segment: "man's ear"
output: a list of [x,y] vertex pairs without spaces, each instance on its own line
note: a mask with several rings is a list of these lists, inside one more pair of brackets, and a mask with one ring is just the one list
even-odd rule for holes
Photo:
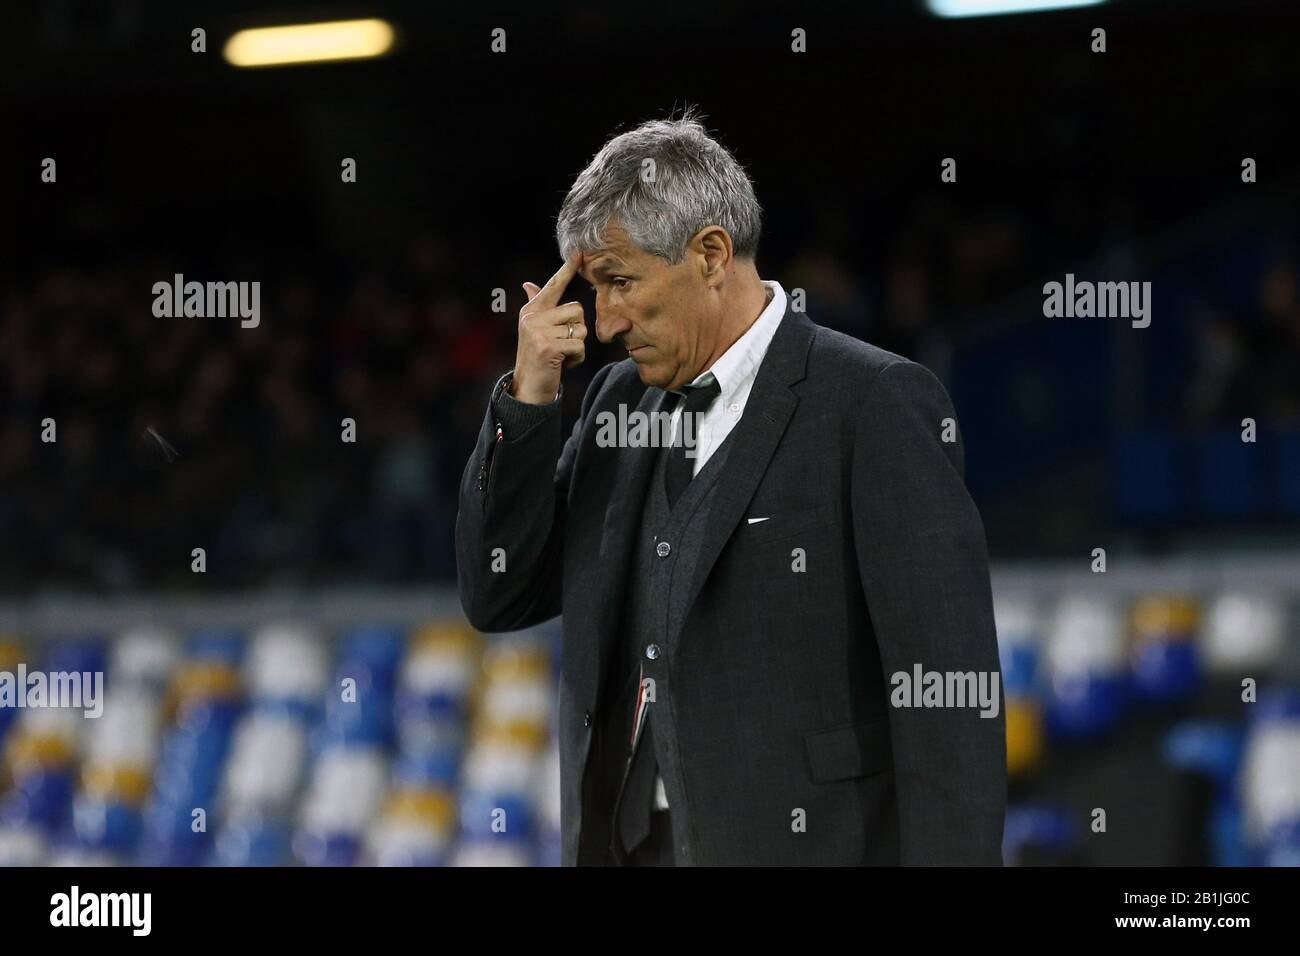
[[698,256],[702,275],[707,285],[716,285],[722,281],[733,258],[733,249],[731,237],[721,226],[711,225],[703,228],[688,242],[688,248]]

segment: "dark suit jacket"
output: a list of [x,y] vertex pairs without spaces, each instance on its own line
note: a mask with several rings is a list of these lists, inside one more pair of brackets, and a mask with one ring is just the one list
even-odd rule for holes
[[[679,864],[1000,864],[1006,785],[1003,703],[983,523],[964,485],[961,440],[943,442],[944,419],[956,417],[944,388],[925,367],[815,324],[806,315],[787,310],[763,361],[725,463],[680,633],[668,636],[654,715]],[[623,760],[626,751],[594,742],[610,692],[607,668],[618,632],[633,539],[657,448],[599,448],[596,416],[601,411],[670,409],[665,391],[642,384],[632,359],[601,368],[585,394],[580,418],[566,441],[556,403],[513,434],[497,433],[501,415],[491,406],[461,487],[457,540],[460,594],[469,622],[483,631],[527,628],[563,612],[563,646],[558,708],[563,864],[605,862],[610,807],[591,780],[594,761]],[[891,707],[891,674],[923,670],[998,673],[998,717],[981,718],[977,709]],[[506,571],[491,571],[496,548],[505,549]]]

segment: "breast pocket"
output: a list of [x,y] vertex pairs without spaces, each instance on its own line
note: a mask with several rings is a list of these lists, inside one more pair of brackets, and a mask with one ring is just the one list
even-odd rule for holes
[[875,721],[847,724],[805,734],[805,742],[811,779],[815,784],[862,777],[892,769],[893,765],[889,721],[887,717]]
[[737,531],[736,539],[738,543],[760,547],[769,543],[795,541],[791,546],[797,546],[799,539],[809,540],[825,536],[831,527],[831,509],[826,504],[791,510],[772,509],[769,514],[762,509],[752,508]]

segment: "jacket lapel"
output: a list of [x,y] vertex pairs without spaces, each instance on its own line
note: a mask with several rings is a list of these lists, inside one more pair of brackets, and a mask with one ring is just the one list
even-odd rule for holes
[[743,414],[729,440],[732,446],[718,479],[714,501],[701,550],[686,601],[687,616],[727,541],[739,523],[752,499],[798,403],[798,398],[788,386],[802,379],[815,327],[807,317],[788,308],[759,368]]
[[[761,364],[741,419],[728,440],[732,446],[720,475],[702,549],[685,603],[689,611],[725,545],[751,501],[799,401],[789,386],[803,379],[808,353],[816,327],[807,317],[788,308]],[[602,682],[614,636],[619,630],[636,530],[640,527],[647,488],[660,449],[648,446],[618,449],[612,492],[605,514],[600,555],[594,569],[591,593],[599,603],[595,610],[595,632],[598,642],[596,681]],[[653,387],[646,389],[635,410],[648,416],[672,410],[673,394]]]

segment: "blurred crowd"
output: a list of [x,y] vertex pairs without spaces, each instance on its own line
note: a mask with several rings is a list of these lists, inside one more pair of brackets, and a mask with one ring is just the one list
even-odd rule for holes
[[[476,288],[505,287],[509,308],[493,314],[488,294],[466,292],[470,279],[446,240],[426,234],[407,243],[404,255],[384,268],[337,268],[332,271],[206,270],[125,253],[93,269],[60,266],[23,277],[0,293],[0,483],[0,579],[8,592],[40,585],[189,588],[370,581],[385,583],[454,579],[453,535],[458,481],[479,426],[491,382],[512,365],[520,280],[545,281],[549,259],[508,263]],[[862,254],[855,246],[853,225],[833,212],[823,213],[812,243],[760,253],[760,273],[804,290],[816,321],[925,362],[954,344],[1006,297],[1030,287],[1047,263],[1024,218],[1003,209],[960,217],[943,201],[923,201],[900,224],[889,244]],[[1277,262],[1259,279],[1254,316],[1210,312],[1199,323],[1196,371],[1189,383],[1183,417],[1199,424],[1232,418],[1244,395],[1258,396],[1260,414],[1300,415],[1300,313],[1295,262]],[[155,318],[151,287],[178,272],[198,281],[262,276],[262,321],[255,329],[221,318]],[[592,341],[588,361],[565,390],[570,416],[594,370],[620,353]],[[206,578],[192,574],[194,548],[205,549]],[[355,420],[355,442],[344,441],[345,418]]]
[[[480,384],[509,365],[509,326],[448,292],[432,240],[412,242],[409,258],[388,274],[365,272],[337,286],[326,276],[288,275],[263,282],[262,320],[258,328],[240,328],[238,319],[153,317],[151,285],[177,271],[164,264],[92,271],[53,270],[5,296],[0,343],[0,479],[9,491],[0,503],[0,557],[7,581],[28,578],[108,586],[191,584],[191,549],[205,548],[208,580],[228,585],[308,580],[325,569],[347,569],[378,580],[450,578],[456,482],[482,412]],[[345,441],[345,418],[355,421],[355,441]]]
[[1262,270],[1253,290],[1253,298],[1244,315],[1212,310],[1198,323],[1196,345],[1196,373],[1189,386],[1185,411],[1188,422],[1196,425],[1240,420],[1240,410],[1249,409],[1268,422],[1300,422],[1300,279],[1294,257],[1280,257]]

